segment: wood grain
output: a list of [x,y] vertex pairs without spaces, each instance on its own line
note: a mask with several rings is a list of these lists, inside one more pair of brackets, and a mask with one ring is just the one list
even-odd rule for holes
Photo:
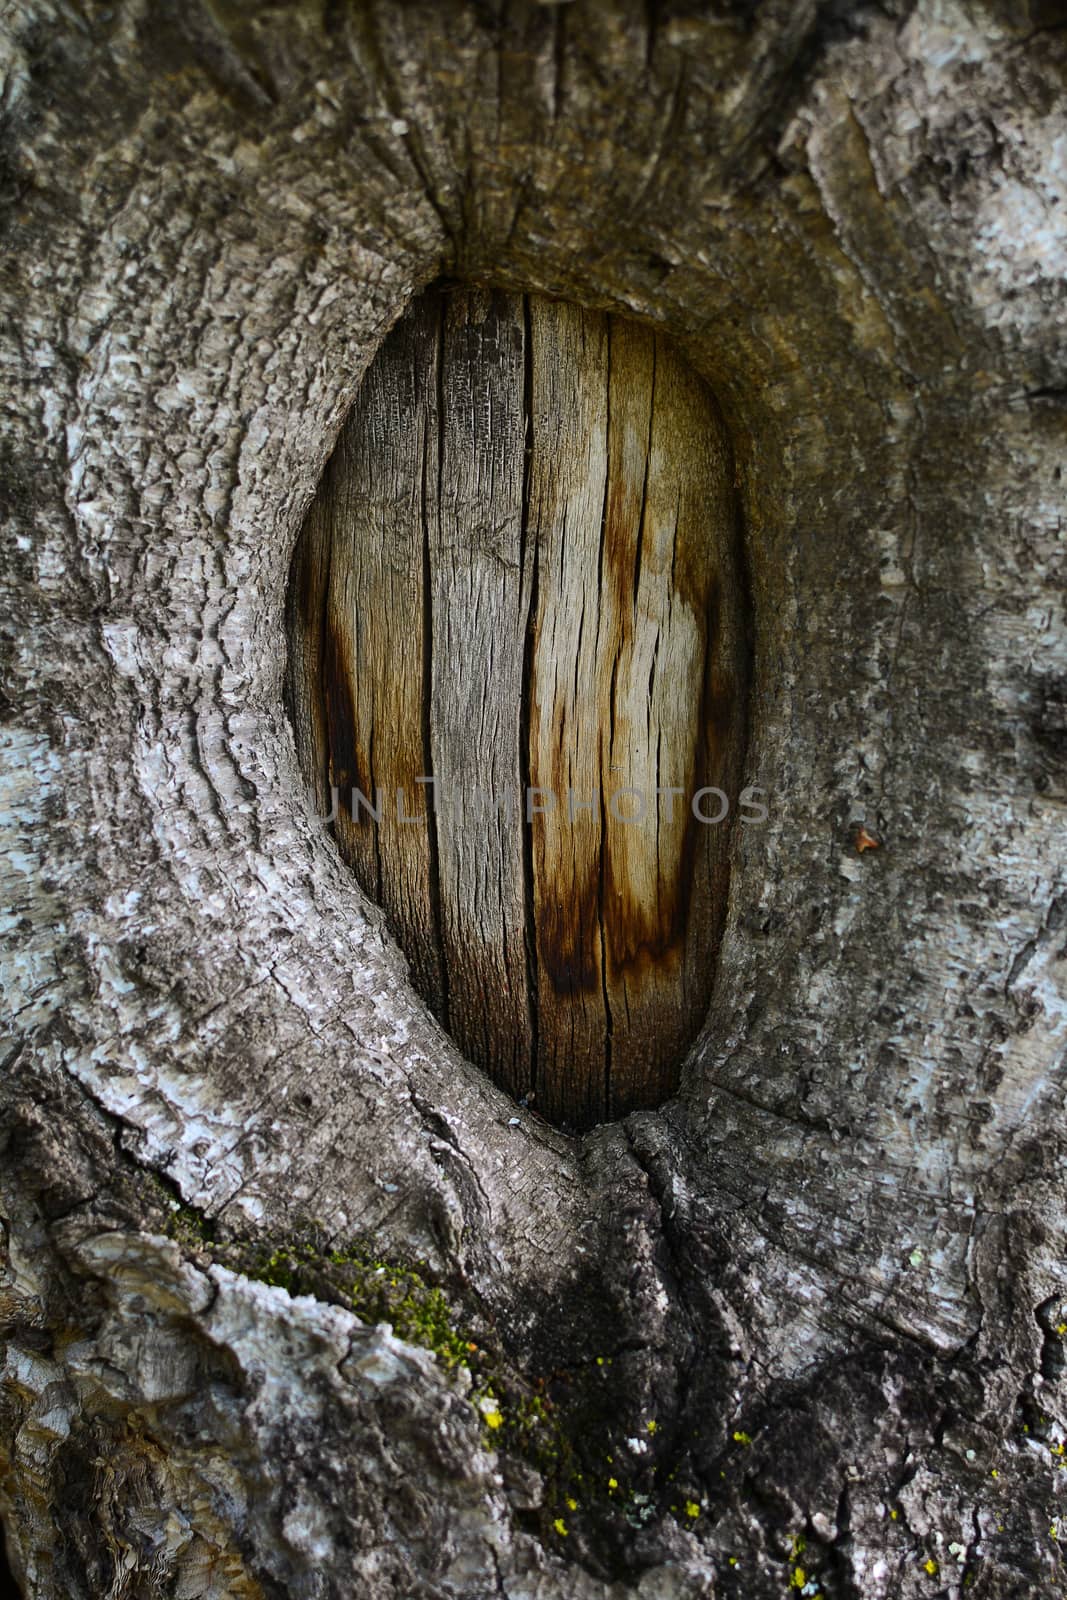
[[[744,746],[747,644],[729,444],[713,397],[669,340],[631,321],[557,302],[473,289],[425,294],[386,340],[367,376],[309,514],[294,560],[289,609],[289,699],[304,769],[320,800],[339,790],[336,842],[366,892],[381,904],[412,965],[413,981],[464,1052],[516,1098],[528,1098],[550,1120],[581,1128],[666,1099],[708,1010],[728,885],[728,844]],[[691,801],[705,787],[722,789],[731,809],[718,827],[696,820]],[[723,804],[714,794],[697,803],[711,817]]]

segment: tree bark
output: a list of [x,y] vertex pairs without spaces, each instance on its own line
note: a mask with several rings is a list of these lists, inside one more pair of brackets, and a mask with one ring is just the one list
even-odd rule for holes
[[[1063,1135],[1067,679],[1062,522],[1066,38],[1048,4],[915,4],[369,4],[12,0],[3,23],[5,669],[0,867],[4,882],[0,1502],[15,1576],[31,1595],[534,1598],[1058,1595],[1065,1405]],[[284,696],[287,586],[296,541],[370,362],[416,295],[440,278],[641,321],[678,346],[717,400],[732,447],[752,615],[753,669],[743,781],[768,791],[768,825],[733,831],[728,904],[709,1013],[670,1101],[576,1135],[552,1128],[467,1061],[416,992],[404,956],[322,826],[322,796],[302,773]]]

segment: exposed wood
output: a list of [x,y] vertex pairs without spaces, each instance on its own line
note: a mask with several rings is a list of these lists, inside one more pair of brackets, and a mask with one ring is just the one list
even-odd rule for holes
[[525,636],[532,598],[532,557],[524,520],[527,334],[520,302],[499,294],[432,296],[423,314],[438,317],[441,330],[440,401],[441,468],[425,513],[428,598],[432,645],[424,705],[429,749],[429,767],[436,781],[435,833],[442,964],[448,990],[436,1010],[463,1050],[518,1099],[534,1088],[530,1043],[535,1022],[536,996],[530,992],[521,805]]
[[421,991],[468,1056],[551,1119],[583,1127],[666,1099],[708,1008],[728,881],[728,847],[744,742],[747,640],[730,451],[715,401],[669,340],[624,319],[534,297],[459,291],[425,295],[382,345],[327,470],[294,559],[290,691],[304,763],[339,797],[335,836],[363,888],[385,908]]
[[[434,877],[430,870],[428,830],[404,825],[397,807],[397,790],[404,790],[409,807],[417,806],[418,779],[425,774],[424,708],[429,662],[426,616],[424,507],[439,477],[437,401],[438,338],[434,324],[405,321],[393,337],[395,369],[374,363],[361,391],[357,426],[346,427],[331,465],[324,515],[330,526],[329,578],[324,615],[321,693],[326,703],[327,776],[346,802],[334,824],[340,848],[368,893],[385,907],[412,962],[416,985],[440,1004],[443,996]],[[363,805],[350,803],[353,793],[380,815],[376,824]],[[388,803],[378,805],[379,789]]]

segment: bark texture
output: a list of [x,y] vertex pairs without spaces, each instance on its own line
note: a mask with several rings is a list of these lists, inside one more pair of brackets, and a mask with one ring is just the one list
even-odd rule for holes
[[[12,1561],[28,1595],[598,1600],[783,1596],[1057,1595],[1064,1430],[1064,807],[1067,802],[1067,660],[1063,608],[1065,38],[1054,7],[956,3],[442,5],[13,0],[3,14],[4,724],[3,1335],[0,1497]],[[415,993],[403,957],[322,829],[283,707],[286,584],[296,539],[368,363],[415,294],[441,275],[641,319],[675,341],[718,398],[733,443],[755,625],[747,780],[770,791],[770,823],[738,833],[710,1016],[669,1105],[571,1137],[547,1128],[467,1063]]]

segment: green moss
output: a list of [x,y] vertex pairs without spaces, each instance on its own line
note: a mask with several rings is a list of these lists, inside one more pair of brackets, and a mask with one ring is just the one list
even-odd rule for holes
[[445,1292],[432,1282],[419,1264],[383,1257],[358,1242],[340,1249],[321,1239],[312,1227],[302,1239],[275,1244],[213,1239],[211,1228],[194,1210],[177,1204],[160,1183],[168,1234],[191,1253],[209,1253],[219,1264],[295,1295],[306,1294],[347,1308],[367,1324],[389,1323],[398,1338],[431,1351],[446,1371],[467,1367],[472,1379],[471,1401],[483,1426],[486,1444],[518,1454],[529,1460],[543,1476],[556,1477],[565,1452],[551,1406],[496,1353],[461,1327]]
[[417,1266],[379,1257],[359,1247],[340,1249],[320,1246],[313,1238],[268,1249],[236,1245],[225,1248],[226,1263],[266,1283],[286,1289],[292,1295],[306,1294],[345,1306],[367,1324],[389,1323],[397,1337],[430,1350],[447,1369],[471,1364],[479,1349],[456,1325],[447,1297],[440,1288],[430,1283]]
[[[688,1503],[696,1504],[695,1491],[679,1483],[672,1494],[653,1463],[638,1482],[622,1481],[623,1468],[610,1465],[618,1442],[605,1414],[601,1386],[606,1357],[590,1370],[599,1377],[595,1390],[579,1383],[565,1405],[556,1406],[538,1382],[530,1383],[484,1335],[476,1338],[462,1325],[446,1295],[419,1263],[379,1256],[371,1244],[358,1241],[339,1248],[324,1238],[314,1223],[301,1238],[271,1243],[215,1238],[209,1223],[181,1204],[160,1184],[168,1234],[190,1253],[204,1255],[236,1272],[287,1291],[344,1306],[367,1324],[389,1323],[397,1337],[431,1351],[447,1372],[464,1367],[470,1372],[469,1401],[478,1416],[486,1446],[525,1460],[543,1479],[545,1492],[539,1518],[544,1538],[562,1538],[557,1525],[562,1520],[568,1530],[610,1524],[621,1517],[635,1528],[645,1526],[671,1498],[678,1522],[692,1527]],[[587,1469],[597,1449],[609,1464],[596,1473]]]

